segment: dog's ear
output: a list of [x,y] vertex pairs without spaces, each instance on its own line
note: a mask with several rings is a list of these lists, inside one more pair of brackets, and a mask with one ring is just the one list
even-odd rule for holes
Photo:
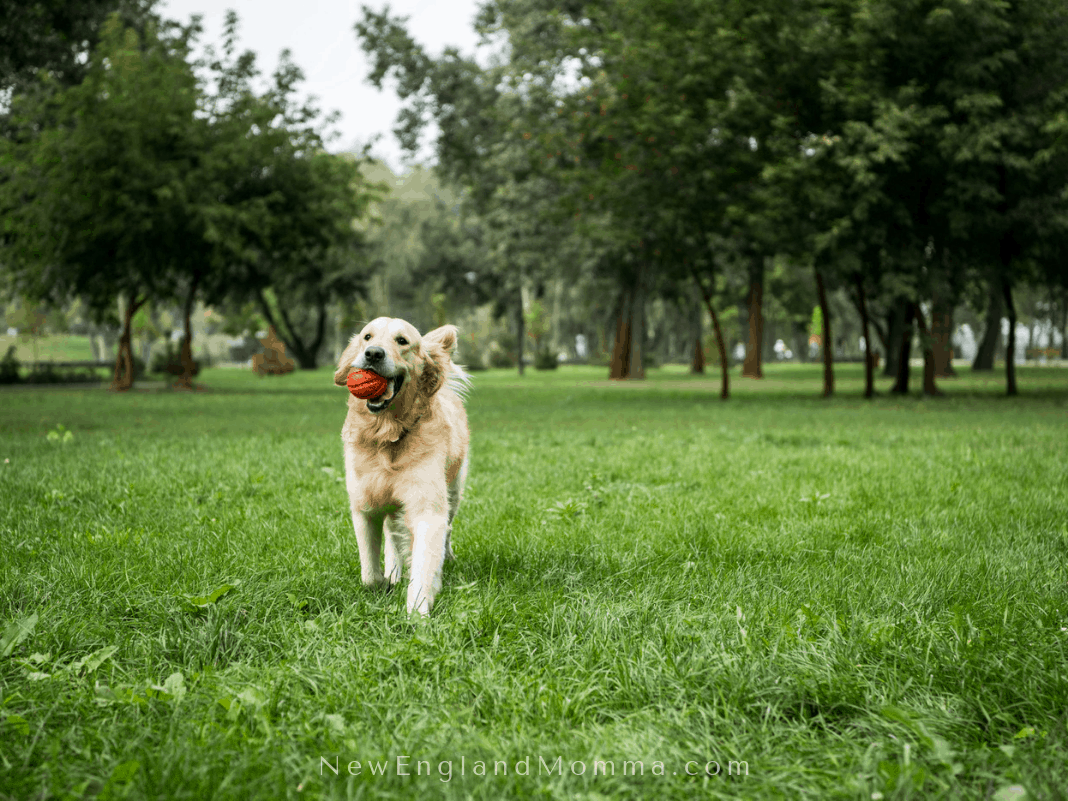
[[353,336],[349,344],[342,353],[334,376],[334,383],[339,386],[347,386],[347,378],[352,369],[352,364],[359,352],[362,343],[358,338],[358,334]]
[[447,368],[457,341],[457,328],[452,325],[445,325],[427,333],[422,340],[425,356],[422,375],[420,381],[423,392],[428,397],[432,395],[439,390],[444,382]]
[[436,348],[443,350],[446,354],[450,356],[455,348],[458,337],[458,330],[456,326],[452,325],[444,325],[427,333],[423,338],[423,344],[427,349]]

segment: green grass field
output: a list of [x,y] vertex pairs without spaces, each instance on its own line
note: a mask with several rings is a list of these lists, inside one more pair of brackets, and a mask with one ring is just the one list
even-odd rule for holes
[[15,346],[15,358],[24,363],[43,361],[91,361],[94,357],[88,336],[63,335],[59,336],[42,336],[36,339],[28,336],[13,336],[0,333],[0,356],[7,353],[9,346]]
[[821,401],[818,366],[772,367],[765,382],[734,380],[732,401],[718,401],[716,375],[694,381],[681,367],[656,371],[641,385],[609,384],[602,368],[565,368],[553,373],[477,373],[469,409],[474,442],[471,475],[453,537],[457,554],[429,622],[407,621],[403,594],[362,590],[341,471],[344,390],[331,386],[331,369],[264,380],[242,371],[208,369],[196,393],[21,387],[0,396],[0,798],[723,798],[1056,798],[1068,782],[1068,369],[1023,368],[1018,399],[1003,398],[1001,375],[943,382],[945,399],[880,397],[865,403],[858,366],[839,368],[839,397]]

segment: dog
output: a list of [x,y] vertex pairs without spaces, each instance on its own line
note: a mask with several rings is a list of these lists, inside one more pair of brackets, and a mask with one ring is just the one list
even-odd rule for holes
[[[410,571],[406,605],[409,615],[427,616],[442,586],[443,560],[452,557],[451,530],[468,472],[470,436],[464,402],[471,383],[468,374],[451,360],[457,339],[457,327],[448,324],[421,336],[415,327],[401,319],[380,317],[366,324],[342,352],[334,378],[335,385],[346,386],[348,374],[356,369],[372,371],[388,380],[384,394],[366,401],[349,394],[347,415],[342,430],[346,485],[360,558],[362,583],[368,587],[393,586],[401,579],[404,566]],[[385,540],[384,571],[381,564],[383,535]]]

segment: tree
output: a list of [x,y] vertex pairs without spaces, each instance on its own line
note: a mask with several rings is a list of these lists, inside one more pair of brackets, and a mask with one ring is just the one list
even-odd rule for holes
[[196,24],[185,28],[147,26],[143,37],[123,25],[116,14],[105,25],[99,46],[92,52],[84,82],[64,88],[44,75],[44,90],[15,97],[13,106],[18,130],[3,143],[0,164],[5,179],[0,187],[5,221],[5,260],[13,273],[16,289],[25,295],[58,302],[77,294],[99,316],[121,296],[123,300],[123,322],[113,381],[116,390],[132,386],[133,368],[130,325],[134,315],[149,299],[169,297],[175,292],[180,259],[188,242],[199,238],[194,182],[205,143],[205,122],[197,116],[197,82],[187,58]]
[[20,88],[34,81],[37,72],[46,71],[61,85],[69,86],[81,82],[86,72],[85,56],[96,47],[108,16],[117,12],[127,25],[138,23],[141,30],[147,22],[159,22],[150,13],[151,3],[140,0],[80,0],[74,3],[63,0],[0,0],[0,17],[4,22],[0,29],[0,91]]
[[[207,99],[205,111],[212,142],[201,182],[217,202],[205,208],[204,257],[190,262],[186,274],[186,309],[199,289],[209,301],[239,305],[252,300],[303,369],[315,369],[325,339],[328,307],[335,299],[349,299],[363,289],[366,266],[359,226],[378,190],[360,174],[360,157],[324,153],[319,110],[310,102],[299,102],[295,92],[304,75],[284,51],[270,87],[261,93],[254,88],[258,71],[253,53],[237,53],[238,15],[228,12],[222,53],[209,52],[216,92]],[[183,350],[188,354],[188,334]]]
[[844,286],[855,292],[867,344],[866,394],[873,394],[871,326],[882,340],[900,392],[908,383],[907,350],[918,328],[925,357],[924,391],[937,395],[936,374],[947,372],[949,311],[976,274],[990,273],[1005,300],[1012,295],[1004,277],[1036,281],[1055,259],[1046,243],[1060,236],[1064,185],[1062,148],[1066,28],[1064,8],[1054,0],[939,4],[931,0],[813,0],[754,5],[639,0],[625,4],[595,0],[553,6],[541,0],[493,0],[479,14],[480,31],[503,42],[500,59],[486,72],[453,54],[430,60],[389,15],[367,12],[357,31],[376,58],[375,82],[393,70],[407,105],[400,132],[410,138],[428,116],[440,125],[439,154],[491,208],[501,185],[527,187],[535,176],[553,186],[556,211],[573,217],[573,231],[603,246],[600,264],[612,275],[617,292],[613,377],[638,376],[646,299],[692,277],[694,258],[714,242],[700,270],[722,272],[732,286],[746,285],[749,338],[747,373],[759,375],[767,267],[777,255],[806,267],[821,307],[825,396],[834,391],[831,295]]
[[[906,316],[918,324],[925,355],[925,392],[935,393],[937,318],[946,299],[959,294],[969,268],[989,284],[992,295],[987,331],[976,367],[988,360],[1000,326],[1001,302],[1013,317],[1012,286],[1016,280],[1035,280],[1034,265],[1046,243],[1062,235],[1064,163],[1051,155],[1061,148],[1049,121],[1064,111],[1068,79],[1068,57],[1062,44],[1068,34],[1068,13],[1062,4],[1048,0],[1026,0],[1011,4],[992,2],[939,4],[897,0],[870,3],[855,17],[850,36],[856,52],[868,58],[853,60],[871,99],[870,112],[855,116],[852,140],[862,154],[852,170],[856,181],[882,186],[891,214],[903,222],[891,256]],[[1016,392],[1011,352],[1005,367],[1008,392]],[[907,360],[899,362],[898,390],[907,385]],[[933,324],[929,328],[921,302],[932,297]]]
[[254,297],[261,312],[295,356],[300,369],[315,369],[325,338],[328,307],[333,300],[348,299],[364,290],[367,259],[362,250],[362,236],[353,224],[364,216],[372,194],[365,188],[356,160],[320,152],[306,155],[292,155],[287,163],[276,159],[272,179],[271,206],[240,283],[229,290],[234,297]]
[[[503,133],[501,119],[496,106],[502,97],[495,82],[472,60],[464,59],[454,48],[448,48],[437,61],[428,56],[406,31],[404,18],[392,18],[387,10],[377,13],[364,6],[362,18],[354,27],[363,50],[373,59],[374,67],[368,80],[379,89],[388,75],[396,77],[398,96],[408,104],[400,113],[395,131],[405,150],[415,153],[426,123],[432,120],[438,125],[439,133],[436,145],[438,157],[437,172],[444,181],[453,183],[465,193],[465,203],[473,213],[483,219],[483,231],[491,236],[496,226],[486,215],[494,205],[491,200],[514,176],[515,165],[509,163],[507,146],[502,146]],[[511,259],[515,250],[513,242],[498,237],[493,247],[498,262],[507,265],[502,272],[502,290],[512,298],[519,351],[518,366],[521,376],[524,368],[523,347],[524,311],[522,305],[523,270]]]

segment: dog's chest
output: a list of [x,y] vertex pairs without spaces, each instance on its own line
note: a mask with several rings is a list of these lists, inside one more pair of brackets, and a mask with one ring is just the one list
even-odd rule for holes
[[400,446],[391,446],[369,453],[358,448],[347,449],[349,491],[357,495],[361,507],[368,510],[377,510],[388,511],[387,507],[397,507],[400,502],[400,491],[406,475],[404,467],[406,461],[404,451]]

